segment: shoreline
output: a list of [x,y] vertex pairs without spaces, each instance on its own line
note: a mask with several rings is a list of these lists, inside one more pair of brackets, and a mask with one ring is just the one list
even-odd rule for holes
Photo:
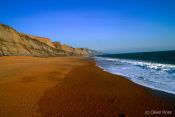
[[[111,116],[127,116],[131,117],[156,115],[159,116],[171,116],[175,115],[173,108],[174,109],[175,100],[174,100],[163,93],[163,94],[157,91],[151,91],[151,89],[140,85],[133,82],[123,77],[124,76],[114,75],[103,70],[96,66],[95,61],[91,59],[79,57],[52,57],[48,58],[30,57],[1,57],[0,60],[1,65],[0,68],[0,88],[0,116],[2,113],[4,117],[11,117],[10,114],[14,117],[35,116],[33,117],[50,116],[55,117],[59,116],[66,117],[74,116],[78,117],[87,116],[106,117]],[[159,97],[162,95],[163,97]]]
[[[169,90],[165,90],[162,88],[163,89],[155,87],[154,86],[154,85],[145,84],[144,82],[139,82],[136,80],[132,80],[136,77],[132,77],[131,74],[129,78],[129,76],[125,76],[124,74],[120,74],[120,72],[116,73],[114,72],[113,74],[112,71],[108,70],[104,70],[106,69],[101,66],[97,64],[97,68],[98,67],[104,71],[110,73],[114,75],[118,75],[123,77],[127,79],[140,86],[142,86],[146,88],[150,89],[154,92],[159,91],[157,92],[162,92],[158,94],[162,94],[161,93],[171,97],[174,97],[175,100],[175,95],[174,91],[170,90],[169,92]],[[143,79],[145,77],[146,78],[150,78],[148,77],[143,76]],[[95,59],[93,60],[97,61],[98,64],[98,58],[97,60]],[[111,59],[116,59],[114,58],[108,58]]]
[[[166,100],[150,93],[151,89],[137,84],[127,79],[122,76],[112,74],[104,71],[98,67],[96,65],[95,61],[90,60],[86,65],[78,67],[70,72],[66,77],[64,82],[62,82],[64,85],[60,87],[58,85],[49,91],[45,93],[45,95],[40,101],[40,105],[39,112],[45,113],[44,115],[48,116],[52,114],[58,117],[61,112],[65,117],[69,116],[65,111],[68,111],[70,115],[83,116],[83,112],[87,116],[104,116],[104,112],[106,116],[145,116],[148,111],[150,115],[155,115],[155,113],[151,113],[151,111],[158,112],[163,116],[168,116],[172,114],[174,115],[173,104],[175,104],[175,101],[170,99]],[[49,105],[54,106],[56,102],[56,105],[63,105],[68,109],[66,110],[63,109],[58,106],[56,106],[48,111],[44,105]],[[57,98],[57,95],[62,95],[61,99],[59,101],[59,96]],[[93,86],[87,82],[94,83]],[[58,90],[61,93],[55,94]],[[78,111],[76,108],[83,108]],[[98,81],[94,82],[93,82],[94,78]],[[166,111],[167,113],[161,112],[159,111]],[[121,86],[117,86],[120,82]],[[127,89],[128,85],[131,89]],[[75,102],[79,99],[79,103]],[[98,110],[97,111],[95,107],[97,106]],[[65,91],[63,93],[60,89]],[[102,90],[102,94],[97,92],[101,92]],[[82,98],[77,98],[80,96]],[[69,82],[73,82],[72,84]],[[137,93],[133,92],[136,91]],[[51,101],[56,100],[58,101]],[[80,78],[83,77],[83,79]],[[66,97],[69,96],[69,98]]]
[[156,89],[142,85],[131,80],[130,79],[129,77],[124,76],[117,74],[111,73],[107,71],[100,67],[101,66],[95,65],[104,72],[109,73],[113,75],[120,76],[130,81],[135,85],[138,85],[140,87],[146,88],[145,89],[150,91],[150,93],[161,98],[166,99],[164,98],[169,99],[171,99],[169,100],[175,99],[175,94],[174,94],[164,91]]
[[102,68],[97,65],[96,66],[103,71],[111,74],[114,75],[120,76],[130,81],[133,83],[135,84],[133,85],[138,85],[140,87],[146,88],[146,90],[150,90],[150,93],[156,96],[159,96],[161,98],[170,98],[175,99],[175,94],[170,93],[165,91],[160,90],[145,86],[137,83],[129,79],[131,78],[128,78],[128,77],[117,74],[109,73],[111,72],[106,71]]

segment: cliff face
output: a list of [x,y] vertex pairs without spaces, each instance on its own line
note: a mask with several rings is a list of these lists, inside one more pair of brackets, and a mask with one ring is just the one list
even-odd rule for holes
[[50,46],[45,43],[27,35],[20,33],[19,33],[15,30],[12,28],[8,26],[0,24],[0,55],[17,55],[22,56],[20,55],[27,56],[25,55],[34,56],[50,56],[65,55],[65,53],[61,50],[56,49]]
[[60,49],[67,52],[68,53],[70,54],[68,55],[77,56],[75,55],[82,56],[91,56],[103,54],[101,53],[90,49],[84,48],[74,48],[70,46],[65,44],[61,44],[60,42],[53,42],[53,43],[55,47],[55,48]]
[[52,47],[55,48],[54,44],[52,43],[50,39],[42,37],[30,35],[29,34],[25,34],[22,33],[20,34],[25,35],[32,39],[34,39],[44,43],[47,44],[47,45]]
[[61,45],[61,43],[57,42],[54,43],[49,40],[48,38],[44,38],[36,36],[29,35],[17,32],[16,30],[6,25],[0,24],[0,55],[2,56],[6,55],[25,56],[67,56],[71,55],[82,56],[90,56],[93,54],[90,54],[88,49],[84,49],[74,48],[67,45]]

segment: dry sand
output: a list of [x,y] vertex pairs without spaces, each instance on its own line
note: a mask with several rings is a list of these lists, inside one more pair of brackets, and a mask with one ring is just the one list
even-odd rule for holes
[[[128,80],[120,76],[113,75],[105,72],[98,68],[93,61],[81,58],[69,57],[52,57],[48,58],[30,57],[0,57],[0,117],[39,117],[41,116],[48,117],[114,117],[122,116],[135,117],[151,116],[155,115],[160,117],[165,116],[173,116],[175,105],[174,97],[170,98],[165,98],[162,96],[166,93],[161,93],[161,95],[158,95],[151,90],[135,84]],[[162,113],[162,110],[171,111],[173,114]],[[146,110],[147,114],[144,114]],[[154,114],[155,111],[158,114]]]
[[80,63],[78,59],[64,57],[54,58],[48,58],[28,57],[0,57],[0,117],[2,116],[7,117],[28,117],[40,115],[39,113],[35,113],[38,107],[38,102],[43,95],[46,90],[53,87],[57,84],[68,74],[71,69],[77,66],[79,66],[83,63]]

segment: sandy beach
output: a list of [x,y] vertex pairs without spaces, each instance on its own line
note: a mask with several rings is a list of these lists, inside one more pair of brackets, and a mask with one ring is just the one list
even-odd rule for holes
[[5,117],[76,117],[131,117],[156,116],[162,117],[165,116],[174,116],[175,96],[143,87],[132,82],[123,77],[115,75],[105,72],[96,66],[95,62],[91,60],[85,58],[75,57],[51,57],[45,58],[33,57],[8,56],[4,57],[0,57],[0,116]]

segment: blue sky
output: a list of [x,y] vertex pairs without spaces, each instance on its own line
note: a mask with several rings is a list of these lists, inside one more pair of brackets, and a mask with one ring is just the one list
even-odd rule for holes
[[126,52],[150,51],[163,50],[170,50],[175,49],[175,0],[1,0],[0,15],[0,22],[7,24],[15,28],[20,32],[46,37],[50,38],[53,41],[59,41],[63,43],[71,45],[75,47],[86,47],[97,50],[101,51],[117,53]]

